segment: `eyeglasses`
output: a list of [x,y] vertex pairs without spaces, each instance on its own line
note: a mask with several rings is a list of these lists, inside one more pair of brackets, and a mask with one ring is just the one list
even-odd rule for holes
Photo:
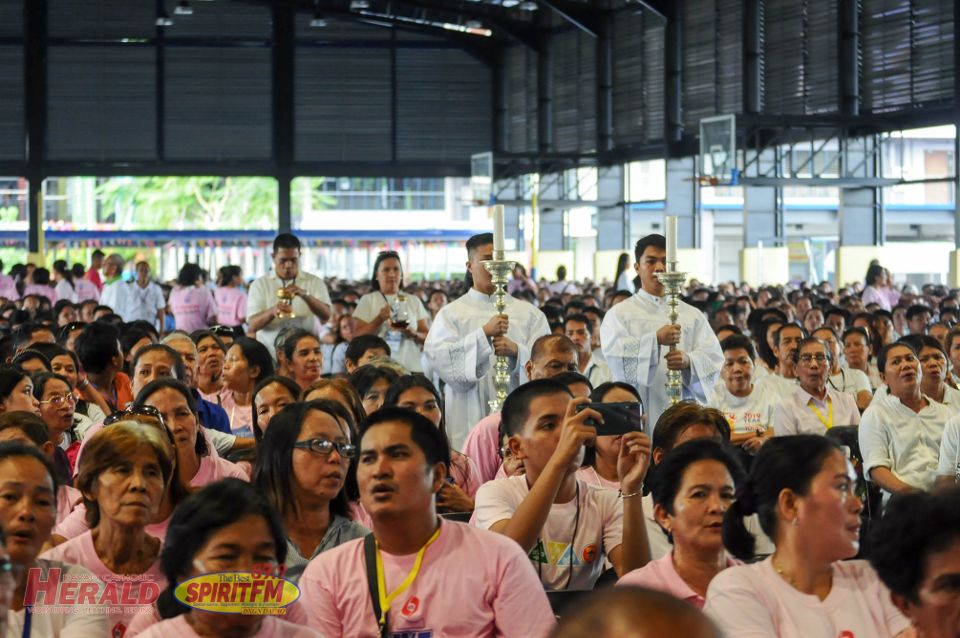
[[340,443],[327,440],[327,439],[316,438],[295,443],[293,447],[299,449],[305,449],[318,454],[326,456],[330,454],[335,450],[344,458],[351,459],[355,457],[357,453],[357,446],[349,443]]
[[798,361],[805,364],[809,364],[814,361],[818,363],[824,363],[830,359],[827,356],[822,354],[813,355],[807,354],[798,356]]
[[157,419],[162,425],[166,425],[162,415],[158,409],[152,406],[145,405],[143,406],[133,406],[129,408],[115,412],[107,417],[102,424],[108,426],[132,417],[135,421],[137,416]]
[[513,453],[509,446],[501,446],[499,449],[501,459],[505,460],[513,456]]
[[39,403],[43,405],[48,404],[58,408],[66,404],[75,405],[77,401],[76,397],[71,394],[67,394],[63,395],[57,395],[53,396],[48,399],[39,401]]

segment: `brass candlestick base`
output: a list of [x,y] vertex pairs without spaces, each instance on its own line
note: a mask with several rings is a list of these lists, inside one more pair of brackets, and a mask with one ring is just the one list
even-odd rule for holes
[[[504,259],[504,251],[494,251],[494,260],[481,261],[486,270],[491,273],[492,282],[495,286],[495,293],[496,298],[495,305],[498,314],[503,314],[506,306],[505,300],[508,278],[517,263]],[[494,368],[494,380],[496,396],[488,401],[491,413],[499,411],[509,392],[510,369],[509,358],[505,356],[497,356]]]
[[[672,325],[677,325],[678,312],[677,310],[679,303],[683,284],[687,277],[687,273],[676,272],[677,262],[668,262],[668,272],[660,273],[656,275],[665,288],[668,299],[667,303],[670,309],[669,317]],[[667,395],[671,405],[677,404],[682,398],[682,372],[678,370],[668,370],[666,387]],[[669,349],[671,353],[677,349],[676,345],[671,345]]]

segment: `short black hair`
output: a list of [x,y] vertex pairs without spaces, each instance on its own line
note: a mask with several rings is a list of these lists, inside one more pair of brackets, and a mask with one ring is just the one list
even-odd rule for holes
[[385,340],[376,335],[369,334],[354,337],[349,343],[345,352],[345,359],[349,360],[355,364],[359,361],[368,350],[375,349],[381,349],[385,351],[388,357],[392,354],[391,349]]
[[183,381],[186,375],[185,368],[181,357],[179,353],[167,344],[159,343],[152,343],[138,350],[132,361],[130,370],[131,375],[135,373],[138,363],[143,356],[151,352],[162,352],[166,354],[172,362],[174,377],[178,380]]
[[511,436],[520,433],[526,420],[529,416],[529,408],[532,401],[540,397],[556,394],[564,394],[573,397],[567,386],[553,379],[539,379],[521,385],[508,395],[501,409],[501,419],[505,432]]
[[543,356],[549,350],[558,350],[564,352],[577,352],[576,346],[570,338],[562,334],[552,334],[542,335],[536,339],[531,347],[530,360],[537,359]]
[[847,337],[848,337],[854,334],[862,336],[865,340],[868,348],[870,344],[870,339],[869,335],[865,329],[861,327],[851,327],[846,329],[843,333],[841,342],[845,344]]
[[636,262],[640,262],[643,254],[648,247],[654,247],[662,250],[666,250],[666,240],[663,235],[654,233],[641,238],[636,243],[634,251]]
[[870,536],[870,562],[885,585],[894,593],[902,596],[914,603],[919,603],[919,590],[924,580],[930,557],[949,548],[960,540],[960,488],[952,487],[936,492],[913,492],[894,496],[884,510],[882,518],[875,522]]
[[592,394],[593,389],[594,389],[591,381],[581,373],[573,371],[566,371],[551,377],[551,379],[568,387],[577,384],[583,384],[587,386]]
[[717,327],[714,332],[717,334],[724,331],[732,332],[735,335],[742,335],[743,331],[737,326],[733,324],[724,324]]
[[392,369],[385,367],[380,367],[372,365],[363,365],[355,370],[349,377],[349,383],[357,392],[362,399],[376,382],[385,379],[388,385],[394,382],[400,375]]
[[274,240],[272,249],[274,253],[280,249],[286,248],[291,249],[302,250],[301,242],[296,236],[290,233],[279,233]]
[[891,350],[897,347],[904,347],[911,351],[914,356],[918,358],[918,352],[909,342],[901,340],[899,341],[884,345],[880,350],[877,356],[877,362],[878,370],[881,374],[884,372],[887,359]]
[[642,405],[642,400],[638,391],[635,387],[624,382],[611,381],[603,383],[593,389],[591,393],[591,402],[602,402],[607,393],[615,389],[621,389],[631,393]]
[[822,347],[824,350],[825,355],[828,361],[833,362],[833,354],[831,348],[821,339],[814,337],[804,337],[798,344],[796,349],[793,354],[793,362],[798,364],[801,351],[805,347],[812,344],[816,344]]
[[44,420],[35,414],[24,411],[14,411],[0,414],[0,432],[10,429],[18,429],[22,431],[24,435],[39,447],[50,440],[49,429]]
[[936,338],[929,335],[921,334],[910,334],[903,337],[898,341],[910,344],[916,352],[918,356],[923,348],[932,348],[937,350],[947,358],[947,353],[942,344]]
[[119,355],[119,341],[120,333],[117,328],[106,322],[96,321],[86,326],[76,340],[75,345],[75,350],[86,373],[98,374],[104,371],[115,357]]
[[473,254],[479,247],[490,244],[493,244],[493,234],[488,232],[486,233],[481,233],[474,235],[467,240],[466,247],[468,253],[468,257],[472,258]]
[[806,331],[802,326],[792,323],[784,323],[781,327],[774,332],[774,342],[777,347],[779,347],[780,341],[780,336],[782,331],[786,329],[796,329],[800,330],[801,334],[804,339],[809,336]]
[[431,466],[441,463],[448,468],[451,462],[450,449],[440,431],[430,420],[415,411],[398,407],[387,407],[379,410],[370,415],[360,434],[361,439],[372,428],[385,423],[400,421],[410,428],[411,439],[421,450],[426,458],[427,464]]
[[924,305],[919,304],[915,304],[908,307],[906,311],[906,318],[908,321],[921,314],[926,313],[932,316],[932,309]]
[[566,323],[570,321],[574,321],[579,322],[585,324],[588,333],[592,334],[593,330],[591,321],[585,314],[581,313],[572,313],[567,315],[564,319],[564,326],[566,329]]
[[11,361],[12,364],[22,367],[25,362],[33,360],[40,360],[47,372],[51,371],[51,365],[49,359],[39,351],[31,348],[27,348],[15,356]]
[[735,349],[742,349],[746,350],[751,360],[756,360],[756,353],[750,339],[740,334],[735,334],[729,336],[723,340],[720,344],[722,351],[724,352]]
[[127,324],[124,328],[119,337],[121,349],[124,355],[128,355],[136,344],[144,338],[150,339],[152,343],[157,340],[154,334],[148,331],[141,326],[135,326]]
[[717,429],[722,439],[727,443],[730,439],[731,435],[729,423],[721,412],[715,408],[701,406],[693,401],[682,401],[667,408],[659,417],[653,431],[653,446],[667,452],[671,450],[682,433],[690,426],[702,423],[712,425]]
[[[297,349],[297,345],[302,339],[311,338],[320,343],[318,336],[310,331],[299,328],[297,328],[285,335],[282,346],[283,353],[287,360],[292,362],[293,356]],[[240,341],[241,338],[237,338],[235,342]],[[269,351],[266,351],[267,356],[269,357]],[[272,366],[271,371],[267,376],[272,373]],[[243,353],[246,355],[246,351]]]

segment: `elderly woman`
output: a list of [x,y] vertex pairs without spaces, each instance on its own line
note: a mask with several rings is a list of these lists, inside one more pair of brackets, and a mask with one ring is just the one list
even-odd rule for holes
[[123,605],[110,610],[108,635],[123,636],[131,619],[150,603],[166,584],[159,567],[161,540],[147,533],[146,528],[157,515],[174,472],[174,450],[167,437],[156,428],[130,421],[117,423],[94,434],[86,447],[77,479],[77,486],[83,494],[89,531],[47,551],[40,557],[83,566],[94,573],[107,587],[124,588],[132,600],[146,601],[147,605]]
[[311,559],[320,553],[350,540],[363,537],[369,530],[351,520],[349,505],[344,486],[351,465],[356,459],[356,433],[349,413],[339,404],[325,400],[288,405],[273,418],[260,443],[254,473],[254,480],[257,486],[282,516],[287,534],[287,577],[296,580]]
[[171,535],[161,554],[161,569],[169,586],[160,595],[153,614],[145,614],[136,620],[131,630],[140,630],[136,635],[145,638],[198,638],[202,636],[230,636],[248,638],[320,638],[315,631],[274,616],[255,614],[218,613],[194,609],[180,603],[175,594],[176,584],[203,574],[214,572],[261,570],[267,565],[282,565],[287,555],[287,547],[280,518],[261,493],[249,484],[231,479],[211,484],[193,495],[178,508],[171,523]]
[[54,578],[50,571],[53,567],[62,570],[60,576],[61,582],[69,579],[76,582],[93,581],[93,576],[86,568],[38,557],[43,546],[48,542],[56,517],[56,496],[59,485],[55,470],[41,452],[34,447],[20,442],[0,442],[0,525],[6,536],[6,548],[10,561],[17,569],[17,581],[7,618],[7,636],[109,636],[106,617],[97,609],[89,605],[77,605],[65,612],[62,608],[43,609],[56,604],[53,600],[34,605],[35,601],[27,598],[27,582],[30,575],[43,580]]
[[71,384],[64,376],[46,372],[34,376],[34,395],[38,401],[41,416],[48,427],[50,439],[58,450],[56,460],[57,464],[63,464],[64,477],[72,477],[74,473],[74,466],[80,446],[80,432],[85,432],[92,425],[87,418],[75,413],[76,401]]
[[160,414],[166,427],[173,436],[177,453],[177,467],[179,476],[183,483],[197,488],[225,477],[248,478],[242,469],[211,451],[211,445],[203,434],[199,421],[193,395],[185,385],[173,378],[162,378],[151,382],[140,391],[133,405],[134,409],[146,407],[155,408]]
[[192,332],[191,337],[196,345],[198,358],[197,388],[202,398],[217,404],[217,395],[224,386],[223,370],[227,348],[219,336],[212,331],[206,330]]
[[728,636],[777,636],[781,638],[808,638],[814,636],[867,636],[883,638],[898,636],[910,626],[908,620],[892,605],[890,594],[867,562],[850,560],[859,550],[862,503],[855,493],[856,475],[851,464],[840,448],[826,437],[817,435],[799,435],[787,438],[775,437],[763,446],[753,462],[751,473],[737,491],[737,499],[725,514],[722,533],[725,547],[738,558],[750,561],[754,556],[754,536],[745,528],[744,517],[757,513],[764,532],[775,541],[775,552],[762,562],[727,568],[714,577],[709,586],[705,610]]
[[254,389],[260,380],[273,374],[273,362],[268,349],[258,341],[245,337],[239,337],[228,350],[223,368],[223,378],[226,386],[219,393],[220,404],[226,412],[230,421],[232,434],[242,437],[253,437],[253,413],[254,409],[252,396]]
[[390,345],[392,356],[408,370],[420,372],[421,347],[427,337],[429,314],[420,299],[412,295],[405,295],[402,290],[403,282],[403,273],[399,255],[393,251],[380,252],[374,264],[371,285],[372,290],[361,298],[353,315],[356,322],[355,335],[374,334],[381,337]]
[[723,517],[735,499],[736,486],[744,474],[737,460],[719,443],[710,439],[699,439],[677,446],[662,459],[653,491],[654,515],[658,523],[666,532],[673,547],[671,552],[639,569],[626,574],[617,584],[643,586],[669,593],[702,609],[709,584],[716,575],[734,563],[726,554],[721,535]]

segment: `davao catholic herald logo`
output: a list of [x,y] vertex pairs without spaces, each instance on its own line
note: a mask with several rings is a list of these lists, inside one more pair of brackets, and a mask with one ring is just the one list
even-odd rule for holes
[[178,584],[174,592],[175,598],[182,603],[197,610],[221,613],[249,615],[285,615],[288,607],[299,598],[300,592],[296,585],[283,577],[283,567],[271,566],[254,567],[251,571],[229,571],[208,573],[193,577]]

